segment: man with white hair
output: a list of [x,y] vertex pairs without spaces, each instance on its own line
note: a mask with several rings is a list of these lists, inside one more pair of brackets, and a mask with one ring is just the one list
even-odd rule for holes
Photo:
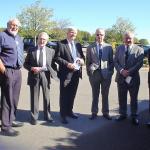
[[17,34],[19,29],[20,24],[19,20],[15,18],[8,21],[6,30],[0,33],[0,78],[2,79],[1,90],[2,100],[1,104],[2,104],[1,108],[2,118],[1,116],[2,123],[1,130],[3,135],[10,136],[15,136],[19,134],[19,132],[11,128],[13,127],[19,127],[23,125],[23,123],[15,121],[16,117],[16,113],[18,104],[21,86],[22,78],[21,72],[20,68],[22,67],[24,59],[23,48],[23,42],[20,36]]
[[131,113],[131,118],[132,122],[134,125],[138,125],[139,123],[138,116],[137,118],[138,102],[138,94],[140,83],[140,79],[139,70],[142,66],[143,65],[144,51],[142,48],[134,44],[134,34],[131,32],[128,31],[124,33],[123,38],[123,44],[117,47],[114,59],[114,64],[117,71],[115,80],[117,83],[118,90],[119,106],[119,117],[115,120],[120,121],[121,121],[127,118],[127,93],[129,92],[131,100],[130,99]]
[[57,62],[59,65],[59,70],[58,74],[60,81],[60,108],[61,122],[65,124],[69,123],[68,122],[66,118],[66,117],[70,117],[74,119],[77,119],[78,117],[77,115],[73,113],[73,107],[74,101],[76,94],[78,86],[79,81],[79,77],[83,76],[82,75],[82,67],[80,67],[84,64],[84,60],[85,58],[82,51],[82,47],[80,43],[76,42],[75,39],[77,35],[77,29],[73,27],[69,27],[67,31],[67,38],[59,42],[58,44],[57,51],[58,49]]
[[25,59],[24,67],[29,71],[28,74],[28,80],[27,82],[30,87],[30,92],[31,112],[31,124],[36,126],[39,114],[39,103],[40,87],[42,88],[43,96],[43,104],[44,120],[52,123],[53,121],[53,119],[51,115],[50,106],[50,95],[49,97],[50,91],[50,85],[51,81],[50,77],[57,78],[57,75],[55,71],[53,70],[52,65],[54,63],[54,59],[55,52],[54,50],[47,47],[46,46],[47,43],[49,38],[48,34],[45,32],[41,32],[38,36],[38,40],[37,45],[36,47],[30,48]]

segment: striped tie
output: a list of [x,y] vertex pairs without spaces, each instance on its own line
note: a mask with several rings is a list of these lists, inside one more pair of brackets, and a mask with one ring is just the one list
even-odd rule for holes
[[17,62],[20,68],[23,64],[24,60],[24,54],[23,50],[20,46],[18,42],[19,41],[16,41],[17,49],[17,55],[18,59],[17,57]]

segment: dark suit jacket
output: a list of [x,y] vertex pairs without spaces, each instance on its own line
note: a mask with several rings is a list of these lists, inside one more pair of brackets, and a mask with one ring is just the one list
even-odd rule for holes
[[150,90],[150,48],[148,51],[148,62],[149,66],[148,77],[148,85]]
[[120,73],[121,69],[127,69],[129,71],[129,75],[132,76],[133,79],[132,80],[136,82],[137,76],[139,76],[139,70],[142,66],[143,64],[144,52],[143,48],[140,47],[134,44],[130,52],[130,54],[125,65],[125,61],[125,45],[124,44],[117,47],[114,59],[114,64],[117,71],[116,76],[116,82],[120,83],[124,82],[124,78],[125,79]]
[[[39,74],[35,74],[31,71],[31,67],[38,67],[37,58],[37,47],[36,47],[29,49],[29,50],[26,57],[24,64],[24,67],[29,71],[28,74],[28,79],[27,84],[30,85],[34,86],[37,82],[39,79]],[[55,52],[54,50],[47,47],[46,48],[46,65],[47,69],[49,70],[44,72],[46,77],[47,77],[48,85],[50,84],[50,76],[51,76],[55,79],[57,78],[57,74],[52,67],[53,62],[54,64],[53,60]]]
[[[68,74],[73,71],[71,71],[71,70],[67,68],[67,64],[69,63],[73,63],[74,61],[72,56],[71,53],[68,43],[67,39],[65,39],[63,40],[59,42],[58,41],[58,45],[57,47],[58,53],[56,59],[56,60],[59,65],[58,77],[61,79],[65,80],[66,79]],[[76,48],[77,52],[77,57],[81,58],[85,60],[85,57],[82,51],[82,47],[80,43],[75,43]],[[82,77],[82,66],[79,71],[79,76]]]

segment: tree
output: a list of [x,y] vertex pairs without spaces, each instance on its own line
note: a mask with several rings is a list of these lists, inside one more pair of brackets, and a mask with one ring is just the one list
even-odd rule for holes
[[116,22],[112,27],[112,28],[107,29],[106,32],[105,40],[109,43],[115,42],[118,43],[122,43],[122,39],[123,33],[127,31],[131,31],[134,32],[135,30],[135,28],[133,24],[127,19],[125,19],[121,17],[119,17],[116,21]]
[[37,35],[37,34],[42,31],[48,31],[54,27],[55,23],[49,19],[53,16],[53,10],[51,9],[45,8],[40,6],[41,2],[42,1],[38,0],[30,6],[22,10],[21,14],[18,14],[17,16],[20,21],[22,25],[22,30],[20,31],[23,36],[31,37],[35,37],[35,40]]
[[62,19],[58,21],[55,21],[55,27],[51,30],[50,37],[53,39],[57,39],[58,40],[62,39],[66,37],[66,30],[69,25],[71,25],[70,21],[67,19]]
[[141,39],[140,38],[139,43],[143,45],[148,45],[149,43],[147,39]]

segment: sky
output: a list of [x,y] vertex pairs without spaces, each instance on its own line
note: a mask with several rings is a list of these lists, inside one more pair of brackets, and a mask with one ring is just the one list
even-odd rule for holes
[[[137,0],[84,0],[41,0],[41,5],[46,8],[53,9],[53,20],[69,19],[72,25],[80,30],[87,31],[91,33],[95,32],[96,28],[100,27],[105,29],[110,28],[115,24],[117,19],[121,17],[128,20],[133,24],[136,29],[135,30],[135,34],[138,39],[148,39],[150,43],[150,13],[148,12],[150,7],[150,1],[148,0],[141,0],[143,1]],[[36,1],[37,0],[3,0],[0,4],[0,27],[6,27],[7,21],[11,18],[17,17],[16,16],[16,15],[21,13],[22,9],[28,7]]]

